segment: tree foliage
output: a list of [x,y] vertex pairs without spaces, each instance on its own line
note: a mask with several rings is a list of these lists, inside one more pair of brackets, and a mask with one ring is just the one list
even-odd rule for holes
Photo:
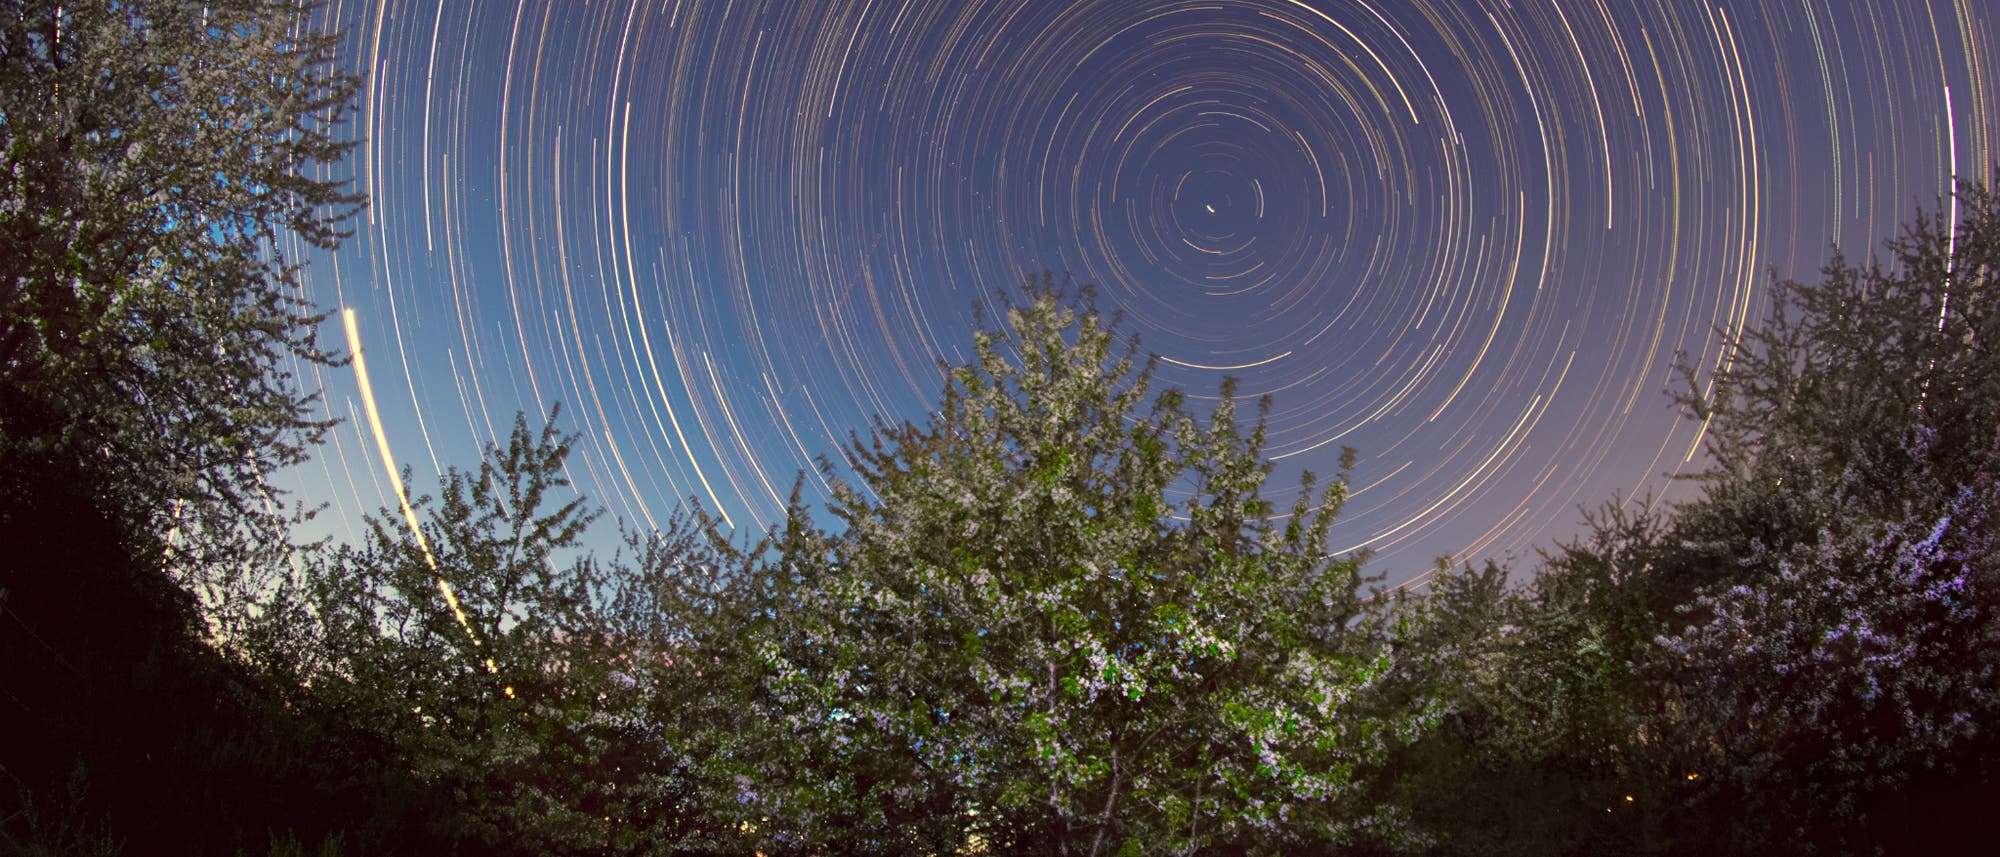
[[0,4],[0,547],[0,689],[0,851],[57,848],[70,828],[90,831],[72,844],[172,843],[186,853],[228,853],[296,832],[312,841],[354,817],[342,774],[310,749],[339,722],[306,720],[284,705],[284,687],[210,646],[219,603],[236,599],[249,568],[266,568],[289,548],[283,515],[262,478],[301,456],[318,429],[283,368],[288,359],[320,360],[289,248],[332,245],[359,198],[318,175],[351,148],[337,127],[357,82],[333,64],[333,38],[311,29],[304,6],[268,0],[14,0]]
[[1996,480],[2000,473],[2000,367],[1992,350],[2000,308],[2000,203],[1982,186],[1965,184],[1955,200],[1956,220],[1919,213],[1881,259],[1857,266],[1836,253],[1816,281],[1775,280],[1772,313],[1709,373],[1685,369],[1688,387],[1675,399],[1705,430],[1712,467],[1700,476],[1702,495],[1676,508],[1629,513],[1615,506],[1593,520],[1589,537],[1546,553],[1534,579],[1502,594],[1451,578],[1409,611],[1422,631],[1397,663],[1426,665],[1406,684],[1447,710],[1439,729],[1381,770],[1378,792],[1403,805],[1441,850],[1459,853],[1863,853],[1977,839],[1976,811],[1996,795],[1996,642],[2000,642],[2000,570],[1994,565]]
[[301,294],[296,246],[332,247],[361,198],[321,175],[354,145],[338,132],[358,81],[333,63],[334,38],[310,28],[310,6],[287,0],[20,0],[0,6],[0,294],[0,473],[35,474],[8,480],[0,500],[18,514],[39,486],[60,479],[88,481],[104,505],[146,533],[175,532],[173,569],[191,583],[220,586],[219,570],[241,564],[244,552],[283,541],[265,476],[301,458],[319,430],[283,362],[329,359],[313,345],[316,312]]
[[485,853],[637,853],[687,836],[691,823],[673,773],[675,752],[643,714],[649,691],[633,661],[654,648],[645,638],[618,633],[642,581],[625,566],[574,555],[592,517],[561,474],[571,441],[556,431],[552,420],[537,433],[519,421],[506,446],[492,449],[478,471],[445,473],[438,498],[414,500],[424,538],[410,532],[399,509],[370,516],[370,541],[317,555],[307,573],[283,593],[253,636],[272,669],[294,669],[311,705],[339,712],[385,754],[386,785],[412,793],[412,806],[379,820],[400,830],[378,831],[389,843],[473,846]]
[[1836,254],[1816,283],[1778,281],[1775,311],[1716,375],[1713,394],[1692,386],[1680,401],[1710,426],[1715,462],[1704,498],[1681,513],[1676,533],[1704,585],[1676,612],[1662,641],[1663,674],[1688,694],[1684,725],[1712,752],[1718,791],[1734,803],[1794,818],[1793,828],[1746,820],[1732,833],[1746,843],[1788,839],[1846,850],[1906,834],[1914,819],[1946,831],[1963,828],[1949,810],[1996,786],[1984,772],[1996,761],[1996,641],[2000,641],[2000,566],[1994,565],[1996,480],[2000,480],[2000,362],[1992,348],[2000,332],[2000,204],[1985,187],[1967,183],[1954,201],[1957,222],[1920,212],[1879,259],[1857,267]]
[[1187,413],[1181,393],[1150,394],[1150,377],[1087,302],[1074,308],[1045,282],[1005,309],[1005,328],[978,333],[972,362],[951,368],[941,404],[925,425],[883,426],[852,450],[858,484],[838,483],[832,511],[844,529],[828,537],[795,520],[791,536],[748,574],[771,582],[751,651],[762,671],[755,713],[799,752],[764,754],[765,766],[741,769],[742,801],[773,826],[767,848],[840,842],[865,851],[952,850],[974,841],[1001,851],[1188,853],[1336,842],[1352,836],[1351,771],[1415,726],[1353,717],[1346,702],[1384,668],[1349,629],[1362,611],[1358,559],[1326,556],[1324,536],[1346,493],[1342,480],[1318,490],[1309,476],[1287,516],[1263,498],[1262,428],[1242,429],[1228,384],[1207,420]]

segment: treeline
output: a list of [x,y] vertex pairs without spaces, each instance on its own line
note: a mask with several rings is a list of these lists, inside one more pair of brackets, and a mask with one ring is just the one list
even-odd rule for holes
[[1994,358],[2000,203],[1980,185],[1959,188],[1955,223],[1920,214],[1876,261],[1833,260],[1813,282],[1776,281],[1773,313],[1717,366],[1684,367],[1680,408],[1703,425],[1710,461],[1697,500],[1651,511],[1607,505],[1582,538],[1523,568],[1442,568],[1426,588],[1398,593],[1363,575],[1365,557],[1324,554],[1347,474],[1305,482],[1286,508],[1267,499],[1262,412],[1243,414],[1230,385],[1198,414],[1081,295],[1039,281],[1000,301],[924,422],[877,426],[854,442],[825,517],[794,501],[786,522],[761,535],[727,532],[697,505],[606,559],[580,553],[607,523],[563,479],[570,441],[553,412],[426,496],[373,515],[362,544],[294,544],[300,514],[266,484],[325,431],[285,367],[339,358],[317,350],[286,235],[331,248],[360,201],[339,183],[312,178],[350,150],[339,134],[355,86],[289,1],[21,2],[0,11],[0,547],[0,848],[24,854],[909,854],[1440,854],[1897,853],[1975,847],[2000,760],[2000,569],[1994,556],[2000,451],[2000,369]]

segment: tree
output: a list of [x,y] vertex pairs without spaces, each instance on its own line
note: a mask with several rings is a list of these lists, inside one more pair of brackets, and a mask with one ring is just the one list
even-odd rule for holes
[[[1889,264],[1875,258],[1857,267],[1836,250],[1815,284],[1774,277],[1772,309],[1763,325],[1749,329],[1704,386],[1692,367],[1683,367],[1688,389],[1675,397],[1688,418],[1704,423],[1711,468],[1699,476],[1705,494],[1679,512],[1682,534],[1720,553],[1708,566],[1728,579],[1739,576],[1727,559],[1750,542],[1772,547],[1815,538],[1822,527],[1859,516],[1884,519],[1905,515],[1904,501],[1924,495],[1933,506],[1955,493],[1948,486],[1968,484],[2000,455],[2000,362],[1992,348],[2000,332],[2000,302],[1994,281],[2000,277],[2000,205],[1985,186],[1968,181],[1958,189],[1956,225],[1919,211],[1900,238],[1885,243]],[[1714,582],[1691,570],[1690,586]]]
[[1510,589],[1501,566],[1438,571],[1420,594],[1400,594],[1390,614],[1394,668],[1367,702],[1392,713],[1434,711],[1438,725],[1411,745],[1394,750],[1380,767],[1368,772],[1370,795],[1407,817],[1409,830],[1401,839],[1377,843],[1387,851],[1444,855],[1645,854],[1667,851],[1662,809],[1682,769],[1645,727],[1658,692],[1634,666],[1648,660],[1662,626],[1647,603],[1648,566],[1663,522],[1654,516],[1625,514],[1614,507],[1590,516],[1588,536],[1544,552],[1535,574]]
[[594,517],[581,498],[564,498],[563,467],[573,441],[557,432],[553,417],[538,433],[519,420],[506,446],[492,448],[477,471],[445,473],[438,499],[418,498],[411,505],[422,521],[422,537],[410,532],[398,508],[371,515],[369,541],[313,555],[306,575],[285,587],[248,637],[273,671],[293,669],[303,704],[355,725],[386,754],[375,788],[381,812],[360,843],[372,847],[475,848],[484,853],[637,853],[677,842],[692,832],[675,775],[679,754],[648,719],[648,672],[632,662],[656,647],[620,628],[648,581],[624,565],[574,555]]
[[[278,704],[263,680],[212,649],[216,604],[232,598],[285,547],[284,514],[262,482],[270,472],[299,458],[319,429],[281,365],[288,359],[320,360],[291,247],[332,245],[360,198],[318,175],[352,146],[335,136],[357,81],[333,67],[334,38],[310,28],[305,6],[271,0],[12,0],[0,3],[0,546],[1,734],[33,738],[0,742],[1,797],[43,807],[73,803],[111,840],[174,842],[190,853],[227,852],[313,820],[299,806],[329,808],[306,747],[311,729]],[[9,846],[40,847],[11,826],[25,814],[0,809]]]
[[1707,589],[1682,611],[1694,621],[1662,639],[1664,665],[1686,688],[1688,726],[1710,746],[1716,789],[1700,806],[1704,814],[1749,817],[1725,829],[1744,851],[1803,843],[1846,852],[1875,845],[1956,839],[1970,846],[1970,809],[1989,804],[2000,788],[1990,773],[2000,754],[1991,726],[2000,716],[2000,564],[1993,559],[2000,546],[2000,479],[1989,473],[1938,508],[1893,519],[1860,519],[1823,531],[1816,540],[1752,549],[1743,562],[1772,568],[1755,584]]
[[150,539],[172,532],[170,567],[188,584],[223,588],[246,554],[284,540],[266,475],[300,459],[321,430],[282,364],[287,360],[328,361],[313,343],[317,315],[302,293],[293,246],[332,247],[361,198],[319,175],[355,145],[337,134],[358,80],[334,66],[335,37],[310,28],[311,6],[292,0],[18,0],[0,6],[0,336],[0,519],[25,541],[37,538],[37,493],[58,481],[87,483],[97,506]]
[[1816,283],[1776,279],[1772,312],[1706,378],[1689,368],[1679,404],[1705,427],[1711,464],[1699,498],[1675,508],[1629,513],[1614,505],[1591,519],[1590,537],[1545,553],[1535,576],[1514,593],[1493,594],[1478,575],[1452,575],[1408,607],[1388,689],[1400,689],[1402,706],[1443,706],[1440,726],[1373,776],[1377,795],[1407,807],[1434,851],[1464,853],[1861,852],[1956,840],[1971,847],[1978,814],[1997,794],[1996,677],[2000,677],[2000,566],[1994,565],[1996,484],[2000,484],[2000,367],[1992,350],[2000,308],[2000,203],[1982,186],[1960,187],[1955,225],[1922,213],[1887,248],[1889,261],[1854,266],[1836,252]]
[[1352,716],[1347,701],[1385,666],[1351,631],[1363,608],[1358,558],[1329,558],[1324,536],[1346,493],[1344,480],[1318,490],[1309,475],[1287,516],[1261,497],[1263,429],[1241,430],[1229,382],[1207,421],[1190,416],[1178,391],[1149,396],[1151,370],[1114,351],[1115,337],[1085,295],[1075,309],[1045,280],[1006,308],[1004,329],[978,332],[972,363],[950,368],[942,403],[925,425],[882,426],[851,450],[859,484],[837,484],[832,511],[845,530],[828,538],[801,526],[753,572],[775,588],[753,649],[764,675],[755,713],[801,750],[743,771],[743,799],[767,832],[767,850],[839,842],[844,849],[904,852],[966,847],[1076,854],[1262,852],[1349,840],[1366,813],[1349,802],[1352,770],[1418,726]]
[[1969,845],[1975,821],[1957,809],[1989,804],[2000,785],[1986,773],[2000,758],[2000,739],[1987,726],[1999,716],[2000,568],[1991,557],[2000,540],[2000,361],[1992,347],[2000,333],[2000,202],[1985,187],[1966,182],[1957,193],[1958,224],[1920,213],[1887,248],[1890,262],[1855,267],[1836,254],[1816,284],[1779,280],[1771,319],[1748,336],[1707,395],[1697,386],[1680,398],[1694,417],[1708,421],[1714,460],[1704,497],[1681,512],[1674,534],[1697,589],[1673,617],[1658,669],[1687,690],[1686,725],[1698,749],[1712,749],[1713,798],[1701,806],[1712,814],[1741,812],[1729,833],[1746,849],[1795,842],[1844,851],[1957,834]]

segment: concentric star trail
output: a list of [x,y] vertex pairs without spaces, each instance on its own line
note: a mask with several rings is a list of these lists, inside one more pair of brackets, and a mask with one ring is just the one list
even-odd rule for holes
[[[1250,397],[1267,394],[1280,500],[1297,469],[1332,472],[1344,445],[1362,453],[1333,548],[1377,550],[1377,569],[1405,578],[1435,558],[1517,554],[1574,531],[1580,504],[1674,500],[1670,473],[1698,467],[1699,426],[1678,419],[1664,395],[1676,354],[1712,366],[1765,310],[1769,269],[1808,278],[1836,245],[1863,256],[1920,206],[1938,209],[1956,176],[1983,177],[2000,148],[1993,8],[1977,2],[1498,2],[1307,0],[485,0],[366,0],[327,7],[369,80],[353,125],[366,138],[352,169],[374,203],[353,241],[311,267],[311,298],[355,310],[371,344],[381,421],[420,467],[469,466],[520,409],[539,414],[560,400],[581,440],[571,465],[577,487],[625,521],[645,527],[691,497],[742,527],[776,520],[801,470],[809,502],[826,495],[814,464],[871,421],[919,418],[941,389],[938,362],[966,359],[979,301],[1046,269],[1088,284],[1160,360],[1161,381],[1207,396],[1230,374]],[[385,504],[377,446],[347,426],[303,477],[305,494],[338,508],[337,522]],[[365,425],[349,375],[320,373],[331,415]]]

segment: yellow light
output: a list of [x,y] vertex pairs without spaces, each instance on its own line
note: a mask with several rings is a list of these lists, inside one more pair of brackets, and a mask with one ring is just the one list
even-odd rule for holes
[[[454,590],[445,578],[430,548],[409,500],[386,435],[373,393],[360,340],[356,316],[352,308],[343,308],[342,315],[352,363],[368,421],[390,483],[394,490],[407,524],[451,612],[476,649],[483,643],[471,626]],[[498,676],[497,666],[492,658],[486,658],[485,663],[489,674]],[[507,696],[514,696],[510,687]]]
[[1630,795],[1626,795],[1624,799],[1629,803],[1634,802],[1634,797]]
[[1697,773],[1690,773],[1686,775],[1686,779],[1690,781],[1696,780],[1700,775]]

